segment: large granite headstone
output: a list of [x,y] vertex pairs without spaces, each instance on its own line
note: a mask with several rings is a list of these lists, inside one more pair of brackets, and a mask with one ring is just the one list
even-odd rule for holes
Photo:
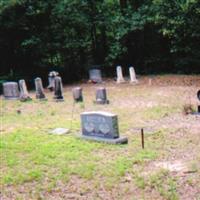
[[100,104],[109,104],[109,100],[107,98],[106,89],[103,87],[99,88],[97,88],[96,93],[96,99],[95,103]]
[[48,78],[49,84],[47,88],[51,91],[54,91],[55,87],[55,80],[56,76],[59,76],[59,73],[55,71],[51,71],[48,76]]
[[83,102],[82,88],[81,87],[77,87],[72,89],[73,97],[74,101],[77,102]]
[[57,101],[64,101],[63,94],[62,95],[63,92],[62,81],[61,77],[57,76],[55,78],[55,84],[54,99]]
[[20,95],[20,101],[26,101],[31,100],[31,97],[29,95],[26,84],[25,80],[21,79],[23,80],[19,80]]
[[94,83],[101,83],[102,81],[102,77],[101,70],[99,69],[90,69],[89,72],[89,79]]
[[125,137],[120,137],[119,135],[118,124],[118,120],[117,115],[111,113],[98,111],[96,112],[85,112],[81,113],[81,118],[82,134],[81,138],[91,140],[102,142],[104,142],[114,144],[123,144],[128,142],[128,139]]
[[138,79],[137,81],[135,70],[134,67],[130,66],[132,67],[129,67],[130,81],[130,83],[138,83]]
[[116,68],[117,76],[117,83],[124,83],[125,82],[122,71],[122,67],[121,66],[117,66]]
[[18,84],[17,82],[7,82],[3,83],[3,94],[5,99],[12,100],[19,99],[20,95],[19,91]]
[[43,86],[41,78],[37,77],[35,80],[35,84],[36,94],[36,99],[45,100],[46,100],[46,99]]

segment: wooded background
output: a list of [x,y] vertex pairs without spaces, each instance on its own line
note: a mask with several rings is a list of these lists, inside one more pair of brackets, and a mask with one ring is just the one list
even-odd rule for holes
[[43,77],[47,77],[47,73],[51,70],[56,70],[60,72],[65,83],[81,79],[87,76],[87,70],[92,66],[96,65],[100,66],[103,70],[104,75],[110,75],[114,76],[116,65],[121,65],[127,70],[128,66],[133,65],[138,73],[144,74],[163,73],[200,73],[200,0],[0,0],[0,57],[1,75],[0,79],[16,79],[21,77],[28,79],[38,76]]

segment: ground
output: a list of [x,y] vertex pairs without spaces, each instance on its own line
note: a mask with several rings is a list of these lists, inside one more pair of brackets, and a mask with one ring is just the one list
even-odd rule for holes
[[[1,199],[5,200],[20,199],[38,199],[59,200],[63,199],[88,200],[116,200],[163,199],[200,200],[200,116],[184,114],[183,109],[184,105],[192,105],[195,110],[198,103],[196,93],[200,88],[200,76],[178,76],[167,75],[163,76],[145,76],[139,77],[139,84],[133,85],[128,83],[122,84],[117,84],[112,80],[107,80],[101,85],[83,83],[64,87],[64,102],[57,103],[52,100],[53,94],[46,90],[48,101],[37,101],[33,90],[30,94],[34,100],[29,102],[5,101],[1,96],[1,135],[0,152],[1,160],[0,169]],[[125,145],[111,145],[82,140],[77,137],[80,133],[80,112],[93,110],[109,111],[118,115],[120,135],[129,137],[129,143]],[[96,105],[92,103],[95,98],[95,89],[100,86],[106,86],[110,105]],[[83,88],[84,102],[73,107],[72,88],[78,85]],[[48,132],[57,127],[70,128],[70,133],[64,136],[52,135]],[[141,142],[140,131],[144,127],[145,149],[141,149]]]

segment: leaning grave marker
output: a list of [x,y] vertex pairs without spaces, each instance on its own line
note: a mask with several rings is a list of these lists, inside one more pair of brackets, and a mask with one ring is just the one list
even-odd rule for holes
[[27,88],[26,83],[24,79],[20,79],[22,80],[19,80],[20,95],[20,101],[26,101],[31,100],[31,96],[30,98]]
[[91,140],[113,144],[123,144],[128,143],[128,141],[127,137],[120,137],[119,134],[118,123],[118,119],[117,115],[111,113],[99,111],[93,111],[91,112],[85,112],[81,113],[81,120],[82,134],[81,138]]

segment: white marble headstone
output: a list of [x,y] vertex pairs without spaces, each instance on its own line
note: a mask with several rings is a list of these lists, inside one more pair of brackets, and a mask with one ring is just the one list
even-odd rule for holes
[[117,66],[116,70],[117,72],[117,83],[121,83],[125,82],[122,71],[122,67],[121,66]]
[[129,67],[130,81],[132,83],[138,83],[138,79],[137,81],[135,70],[134,67],[130,66],[132,67]]

